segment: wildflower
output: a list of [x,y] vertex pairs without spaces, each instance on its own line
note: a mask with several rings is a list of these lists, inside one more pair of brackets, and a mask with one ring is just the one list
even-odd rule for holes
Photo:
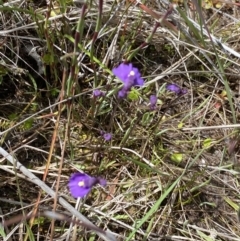
[[96,184],[100,184],[101,186],[105,186],[106,184],[106,180],[98,177],[92,177],[84,173],[73,173],[69,180],[68,186],[70,190],[71,194],[74,198],[83,197],[87,195]]
[[95,97],[99,97],[104,96],[104,94],[101,90],[97,89],[93,91],[93,96]]
[[106,132],[102,130],[101,129],[100,134],[106,141],[110,141],[112,137],[112,135],[113,134],[109,133]]
[[119,89],[118,96],[120,98],[125,98],[127,95],[128,94],[128,90],[123,87],[120,91]]
[[126,97],[127,94],[133,86],[143,86],[144,82],[144,81],[141,77],[141,75],[138,69],[134,67],[133,66],[130,62],[130,64],[125,64],[123,63],[118,66],[119,67],[113,68],[113,70],[112,71],[116,77],[117,77],[122,81],[124,85],[122,89],[119,91],[118,96],[118,97],[122,98]]
[[166,86],[166,89],[170,91],[174,92],[179,95],[182,95],[187,93],[187,90],[186,89],[182,89],[182,88],[175,84],[170,84]]
[[103,134],[103,138],[107,141],[110,141],[112,137],[112,134],[110,133],[107,133]]
[[157,96],[155,95],[151,95],[150,98],[150,109],[153,110],[156,108],[157,100]]

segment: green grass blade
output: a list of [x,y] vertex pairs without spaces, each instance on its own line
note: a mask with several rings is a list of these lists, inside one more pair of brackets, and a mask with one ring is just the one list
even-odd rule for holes
[[154,205],[140,221],[137,225],[136,227],[130,234],[127,238],[126,241],[130,241],[137,231],[149,218],[151,218],[158,209],[161,204],[166,198],[175,187],[181,179],[184,173],[176,179],[173,183],[162,195]]

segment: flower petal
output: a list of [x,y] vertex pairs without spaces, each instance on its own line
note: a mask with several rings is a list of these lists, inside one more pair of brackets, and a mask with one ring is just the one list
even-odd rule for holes
[[101,90],[97,89],[93,91],[93,96],[96,97],[100,97],[104,95],[104,94]]
[[[126,90],[130,90],[132,86],[141,86],[144,84],[144,80],[141,77],[141,75],[138,69],[138,68],[133,67],[132,63],[126,64],[123,63],[118,66],[119,67],[113,68],[112,72],[124,83],[124,87]],[[120,94],[121,96],[121,93]]]
[[155,95],[151,95],[150,98],[150,109],[154,110],[156,108],[157,100],[157,96]]
[[93,186],[99,183],[100,185],[105,186],[106,184],[106,180],[98,177],[92,177],[84,173],[75,173],[70,177],[69,181],[68,186],[70,190],[71,194],[74,198],[84,197],[85,196],[89,193]]
[[116,77],[118,77],[123,83],[127,83],[128,81],[128,76],[132,69],[132,65],[130,63],[130,65],[122,63],[123,64],[121,64],[117,67],[112,70],[112,71]]
[[166,89],[170,91],[175,92],[177,94],[179,94],[181,91],[181,89],[178,85],[174,84],[170,84],[166,86]]
[[170,91],[174,92],[179,95],[183,95],[187,93],[187,90],[186,89],[182,89],[182,88],[175,84],[170,84],[166,86],[166,89]]
[[110,133],[107,133],[103,134],[103,138],[107,141],[110,141],[112,137],[112,134]]
[[123,89],[119,90],[118,94],[118,98],[125,98],[127,96],[128,92],[125,88],[121,88]]
[[106,186],[107,182],[105,179],[101,178],[98,177],[97,180],[98,178],[98,183],[102,186]]
[[93,177],[88,176],[87,174],[81,173],[74,173],[70,178],[69,183],[68,185],[72,196],[76,198],[80,197],[84,197],[91,189],[93,187],[85,184]]
[[135,73],[135,78],[134,85],[141,86],[145,85],[144,84],[144,81],[141,77],[141,75],[138,69],[134,67],[133,66],[133,70]]

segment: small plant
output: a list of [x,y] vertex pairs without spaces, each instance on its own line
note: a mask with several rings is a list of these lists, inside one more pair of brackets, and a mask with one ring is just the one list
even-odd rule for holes
[[117,67],[112,70],[112,71],[116,77],[117,76],[123,83],[123,86],[121,90],[118,93],[118,97],[121,98],[125,98],[133,86],[143,86],[144,82],[144,81],[141,77],[141,75],[138,69],[134,67],[133,66],[130,62],[130,64],[126,64],[122,63]]

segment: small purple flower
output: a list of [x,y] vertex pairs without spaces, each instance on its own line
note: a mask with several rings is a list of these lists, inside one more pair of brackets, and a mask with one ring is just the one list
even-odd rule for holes
[[112,134],[110,133],[105,133],[104,132],[103,137],[106,141],[110,141],[112,137]]
[[68,186],[70,190],[71,194],[74,198],[83,197],[87,195],[90,191],[96,184],[100,184],[101,186],[105,186],[106,184],[106,180],[98,177],[92,177],[84,173],[73,173],[69,180]]
[[156,109],[157,100],[157,96],[155,95],[151,95],[150,98],[150,109],[152,110]]
[[187,93],[187,90],[186,89],[182,89],[182,88],[175,84],[170,84],[166,86],[166,89],[170,91],[174,92],[179,95],[182,95]]
[[128,90],[123,87],[120,91],[119,89],[118,96],[120,98],[125,98],[127,95],[128,94]]
[[100,134],[106,141],[110,141],[112,138],[112,134],[110,133],[104,132],[106,131],[101,130],[100,133]]
[[127,88],[131,88],[133,86],[143,86],[144,82],[144,81],[141,77],[141,75],[138,69],[132,66],[132,64],[126,64],[122,63],[117,67],[112,70],[114,74],[115,75],[122,81]]
[[130,64],[126,64],[122,63],[117,67],[112,69],[113,74],[117,77],[122,81],[124,85],[122,89],[119,91],[118,96],[118,97],[122,98],[126,97],[127,94],[133,86],[143,86],[144,82],[144,81],[141,77],[141,75],[138,69],[134,67],[133,66],[130,62]]
[[99,97],[104,96],[104,94],[101,90],[97,89],[93,91],[93,96],[95,97]]

